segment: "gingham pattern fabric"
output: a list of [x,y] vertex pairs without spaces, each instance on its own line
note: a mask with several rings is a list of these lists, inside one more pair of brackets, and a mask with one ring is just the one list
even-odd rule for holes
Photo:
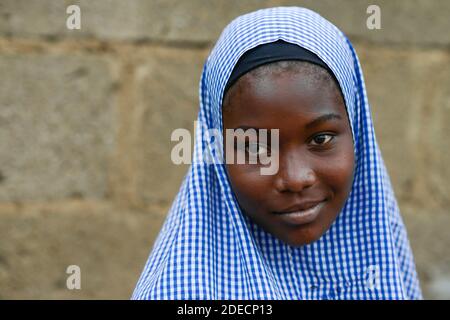
[[[133,299],[422,299],[412,254],[406,232],[386,169],[376,139],[360,63],[352,45],[344,34],[332,24],[315,12],[300,7],[277,7],[255,11],[236,18],[225,28],[205,63],[200,82],[200,104],[194,151],[194,163],[190,166],[157,239],[133,294]],[[198,160],[204,153],[217,160],[217,155],[211,146],[207,129],[216,128],[222,132],[221,102],[224,88],[234,66],[242,54],[255,46],[280,39],[299,45],[317,54],[334,72],[343,93],[353,135],[356,166],[354,179],[350,195],[338,217],[329,230],[317,242],[297,248],[285,244],[255,224],[241,212],[230,186],[224,165],[220,163],[210,164]]]

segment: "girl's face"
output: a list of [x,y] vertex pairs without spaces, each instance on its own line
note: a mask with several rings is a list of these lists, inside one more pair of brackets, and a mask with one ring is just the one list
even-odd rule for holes
[[[273,175],[260,175],[261,163],[253,164],[227,164],[226,169],[234,192],[241,208],[252,220],[268,232],[290,245],[299,246],[316,241],[327,231],[342,209],[348,197],[353,182],[354,162],[353,142],[344,102],[339,89],[331,76],[322,68],[309,65],[304,71],[266,72],[263,76],[257,77],[250,72],[241,77],[228,91],[223,108],[223,129],[249,128],[262,129],[279,129],[279,149],[270,151],[270,146],[258,145],[256,141],[251,141],[244,149],[234,148],[234,160],[238,153],[245,153],[247,159],[256,153],[269,152],[278,152],[279,170]],[[233,141],[227,141],[224,133],[225,144],[233,144]]]

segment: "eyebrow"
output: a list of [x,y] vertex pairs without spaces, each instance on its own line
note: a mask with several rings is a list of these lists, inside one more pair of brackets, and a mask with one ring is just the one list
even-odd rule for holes
[[[336,120],[342,120],[342,118],[339,114],[333,113],[327,113],[329,114],[324,114],[316,118],[310,122],[305,125],[305,129],[310,129],[321,124],[325,122]],[[235,130],[239,129],[243,129],[244,131],[248,129],[254,129],[256,130],[261,129],[265,129],[266,128],[261,128],[244,125],[243,125],[233,129]]]
[[325,122],[335,120],[342,120],[342,118],[339,114],[333,113],[328,113],[330,114],[325,114],[318,117],[307,124],[305,126],[306,129],[309,129],[318,125]]

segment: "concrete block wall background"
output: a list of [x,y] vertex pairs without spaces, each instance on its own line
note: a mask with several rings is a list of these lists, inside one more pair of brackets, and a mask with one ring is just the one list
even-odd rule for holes
[[[198,107],[198,84],[204,61],[225,25],[238,15],[260,8],[283,5],[305,6],[318,12],[341,28],[354,43],[362,64],[377,135],[408,230],[424,292],[425,298],[450,298],[450,178],[450,19],[450,2],[443,0],[400,0],[392,1],[340,0],[293,1],[275,0],[163,0],[69,0],[0,0],[0,298],[128,299],[138,278],[187,166],[174,166],[170,160],[170,132],[181,127],[192,130]],[[66,7],[75,3],[81,7],[81,30],[66,29]],[[366,28],[367,6],[377,4],[381,9],[381,30],[370,30]],[[73,264],[81,266],[81,290],[68,290],[66,268]]]

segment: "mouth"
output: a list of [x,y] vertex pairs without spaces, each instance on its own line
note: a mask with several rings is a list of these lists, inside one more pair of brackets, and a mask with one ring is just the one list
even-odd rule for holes
[[325,204],[325,200],[311,205],[306,208],[299,209],[295,209],[283,212],[273,212],[278,218],[289,224],[294,225],[301,225],[313,222],[319,215],[321,210]]

